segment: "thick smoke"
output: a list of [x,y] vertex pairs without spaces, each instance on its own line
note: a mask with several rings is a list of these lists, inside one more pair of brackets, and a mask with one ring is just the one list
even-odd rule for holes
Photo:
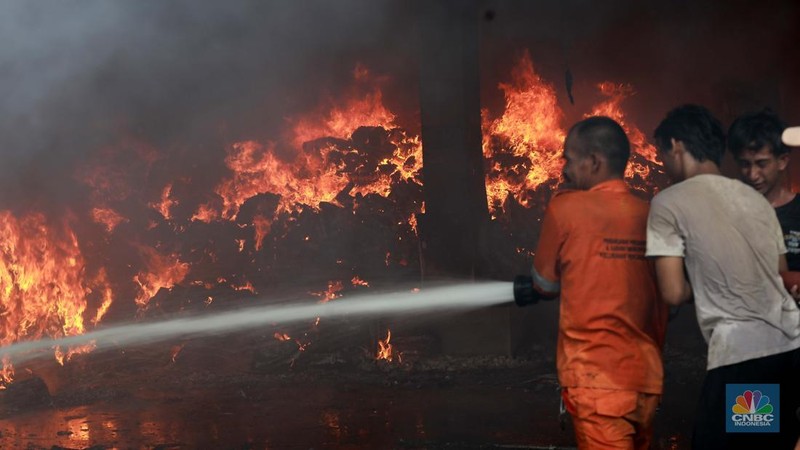
[[50,1],[38,2],[12,1],[0,5],[0,97],[0,146],[3,158],[0,191],[8,208],[22,197],[48,205],[70,202],[74,172],[97,148],[117,144],[120,136],[133,137],[156,147],[159,152],[183,151],[189,153],[203,176],[203,166],[218,165],[225,145],[242,138],[277,139],[288,116],[316,106],[321,96],[345,84],[356,61],[374,62],[403,59],[398,49],[407,46],[409,27],[403,24],[402,15],[384,3],[361,1],[330,2],[186,1],[160,2]]
[[[396,88],[387,93],[414,118],[416,71],[414,57],[418,5],[409,2],[337,1],[138,1],[134,2],[14,0],[0,3],[0,156],[0,198],[5,207],[13,207],[20,198],[52,205],[70,202],[73,172],[91,152],[124,136],[135,136],[165,152],[186,151],[200,176],[212,176],[225,144],[242,139],[278,140],[289,116],[312,109],[322,97],[345,86],[356,61],[392,78]],[[640,94],[630,104],[646,133],[677,102],[695,101],[708,104],[727,119],[746,107],[771,106],[792,120],[800,120],[800,108],[787,100],[797,97],[799,65],[796,58],[800,7],[786,0],[767,7],[757,2],[735,1],[722,8],[714,2],[596,2],[581,0],[548,3],[507,0],[485,0],[479,5],[486,19],[482,27],[483,100],[487,107],[502,99],[496,88],[520,50],[530,48],[538,71],[560,86],[567,68],[575,78],[577,101],[588,105],[596,82],[607,80],[632,83]]]
[[[160,265],[193,266],[181,287],[201,292],[189,295],[193,300],[211,298],[196,282],[237,285],[273,283],[260,271],[271,262],[264,252],[256,257],[242,251],[236,239],[252,243],[254,228],[232,223],[188,223],[199,206],[213,199],[215,186],[230,173],[223,160],[234,141],[284,142],[290,119],[313,110],[352,83],[355,64],[364,63],[377,74],[392,73],[392,83],[413,83],[415,67],[409,64],[412,28],[401,6],[367,1],[328,2],[324,1],[155,1],[118,2],[69,0],[36,2],[14,1],[0,3],[0,158],[0,209],[21,218],[40,212],[49,224],[40,234],[55,242],[69,242],[73,230],[86,261],[86,276],[108,274],[118,315],[130,317],[134,298],[160,289],[144,273],[159,275],[174,270]],[[176,222],[166,221],[153,206],[167,185],[173,186]],[[113,233],[92,216],[100,207],[121,218]],[[392,89],[401,107],[414,104],[414,86]],[[307,270],[315,281],[324,287],[329,275]],[[99,309],[98,289],[86,311]],[[18,258],[13,248],[0,256],[9,259]],[[284,266],[292,266],[300,257],[291,255]],[[275,279],[286,279],[275,270]]]

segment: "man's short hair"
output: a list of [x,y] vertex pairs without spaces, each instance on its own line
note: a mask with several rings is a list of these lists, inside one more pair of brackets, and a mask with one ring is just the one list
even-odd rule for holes
[[664,120],[659,124],[654,133],[655,144],[659,151],[665,152],[672,149],[671,139],[674,139],[683,143],[685,147],[696,160],[701,162],[706,160],[710,160],[719,166],[725,150],[725,136],[720,122],[703,106],[688,104],[676,108],[669,112]]
[[630,156],[630,145],[627,135],[619,123],[608,117],[602,116],[594,116],[585,119],[573,125],[568,134],[568,138],[576,139],[578,143],[577,149],[584,155],[594,152],[604,155],[608,162],[609,170],[616,175],[623,175]]
[[732,124],[728,132],[728,148],[735,156],[739,156],[745,151],[759,151],[766,146],[775,157],[788,153],[790,149],[782,142],[781,136],[787,125],[771,110],[767,109],[761,111],[748,113],[737,118]]

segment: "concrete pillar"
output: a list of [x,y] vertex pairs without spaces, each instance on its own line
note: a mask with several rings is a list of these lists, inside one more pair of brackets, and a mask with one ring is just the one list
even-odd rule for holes
[[439,277],[474,277],[480,263],[480,249],[481,231],[488,221],[481,143],[479,69],[478,60],[480,11],[476,0],[433,0],[424,4],[419,24],[420,86],[421,124],[424,163],[423,176],[426,212],[420,223],[424,261],[423,276],[428,279]]

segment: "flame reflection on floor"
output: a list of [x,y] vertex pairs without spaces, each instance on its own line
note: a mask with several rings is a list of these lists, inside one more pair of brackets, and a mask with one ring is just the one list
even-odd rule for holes
[[[438,357],[410,351],[402,364],[375,361],[375,353],[357,351],[374,336],[365,330],[374,324],[329,320],[328,334],[317,336],[318,344],[300,356],[290,336],[295,330],[277,335],[255,332],[183,340],[177,354],[174,347],[159,344],[79,355],[69,364],[49,373],[35,366],[33,372],[59,385],[51,397],[42,384],[30,383],[29,392],[13,391],[22,384],[15,383],[0,395],[0,448],[160,448],[164,449],[233,448],[303,449],[312,448],[407,448],[411,449],[486,448],[503,445],[530,448],[571,448],[575,445],[569,425],[562,432],[558,420],[558,393],[551,352],[538,350],[525,357]],[[674,393],[699,391],[705,359],[676,345],[670,347],[666,391],[673,393],[666,397],[656,420],[655,450],[685,448],[692,425],[684,411],[693,409],[694,397]],[[407,336],[408,332],[392,326],[394,340]],[[412,340],[397,342],[411,351]]]

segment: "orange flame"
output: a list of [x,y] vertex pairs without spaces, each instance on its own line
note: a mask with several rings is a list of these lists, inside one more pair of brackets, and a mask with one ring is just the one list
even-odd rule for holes
[[239,291],[248,291],[255,294],[257,292],[251,282],[247,281],[245,283],[241,284],[232,284],[231,286],[234,290]]
[[415,235],[418,235],[418,228],[417,230],[418,223],[416,213],[412,213],[410,217],[409,218],[408,222],[411,228]]
[[[234,220],[245,201],[260,194],[268,193],[277,194],[280,198],[275,214],[298,212],[307,208],[318,210],[323,202],[341,206],[338,199],[343,195],[351,196],[375,194],[385,197],[390,195],[393,184],[401,181],[421,184],[419,177],[422,165],[422,145],[419,136],[410,136],[396,126],[395,116],[383,103],[383,96],[376,80],[361,64],[354,71],[354,86],[345,99],[329,104],[315,112],[292,121],[290,145],[296,152],[292,157],[278,156],[276,142],[237,141],[229,148],[225,163],[233,174],[218,184],[216,191],[222,201],[220,209],[208,203],[200,206],[192,220],[209,222],[220,218]],[[378,127],[382,128],[381,147],[391,149],[390,156],[371,157],[365,152],[348,143],[355,131],[363,127]],[[276,219],[263,218],[257,229],[256,250],[260,249],[263,238],[269,231],[267,224]]]
[[341,294],[338,293],[343,290],[343,283],[340,281],[329,281],[327,290],[320,292],[312,292],[311,294],[318,297],[321,297],[320,303],[325,303],[334,299],[341,297]]
[[362,286],[369,287],[369,283],[363,280],[359,277],[358,276],[354,276],[351,281],[352,286]]
[[[34,213],[18,218],[8,211],[0,211],[0,331],[0,345],[4,346],[22,340],[32,340],[47,336],[55,338],[85,333],[86,314],[92,310],[90,303],[101,302],[95,313],[95,322],[101,318],[114,299],[103,270],[93,277],[87,277],[87,268],[76,237],[66,221],[59,227],[49,225],[43,215]],[[76,353],[88,351],[93,345],[89,344],[81,348],[55,349],[57,358],[61,361]],[[13,376],[12,362],[5,358],[0,382],[10,382]]]
[[384,340],[378,340],[378,350],[376,356],[376,360],[385,360],[391,363],[396,355],[398,359],[398,362],[402,362],[400,353],[395,353],[393,347],[390,343],[391,337],[391,331],[387,329],[387,338]]
[[150,206],[161,214],[165,219],[169,220],[172,219],[170,209],[178,204],[178,201],[174,200],[171,197],[172,183],[166,185],[162,191],[162,194],[159,202],[155,203],[151,203]]
[[[482,111],[483,129],[483,149],[487,164],[486,186],[489,205],[493,218],[503,210],[503,204],[509,196],[525,207],[530,207],[533,192],[544,183],[559,180],[563,164],[561,150],[566,133],[561,126],[564,116],[563,111],[559,108],[554,88],[540,78],[534,70],[529,54],[525,52],[512,71],[510,82],[498,85],[505,95],[505,109],[502,115],[494,120],[489,120],[488,111]],[[600,115],[611,117],[622,125],[630,139],[634,155],[626,171],[626,178],[639,178],[633,185],[636,189],[648,190],[641,185],[641,180],[648,180],[651,168],[660,166],[654,146],[648,143],[643,133],[635,126],[626,122],[620,103],[635,92],[629,85],[606,82],[598,84],[601,94],[609,98],[593,108],[585,117]]]
[[93,284],[96,286],[95,290],[99,293],[102,299],[101,304],[92,320],[92,325],[97,325],[105,315],[113,302],[113,294],[104,268],[101,268],[98,272]]
[[93,219],[95,222],[104,226],[108,233],[110,233],[120,224],[124,222],[128,222],[128,219],[119,214],[111,208],[93,208],[91,212]]
[[[628,135],[633,151],[656,166],[660,166],[662,162],[658,159],[655,146],[648,143],[644,134],[634,125],[627,124],[620,105],[624,99],[636,94],[631,85],[623,84],[617,84],[609,82],[598,83],[598,88],[603,95],[609,97],[606,101],[596,106],[586,117],[600,115],[609,117],[619,122]],[[648,165],[632,160],[626,169],[625,178],[630,178],[637,174],[643,179],[647,178],[651,171]]]
[[274,338],[280,341],[287,341],[291,339],[291,338],[288,334],[284,333],[275,332],[274,334]]
[[279,160],[274,153],[274,144],[270,144],[266,147],[255,141],[234,143],[224,162],[234,173],[233,178],[224,180],[218,188],[218,192],[223,199],[223,207],[222,216],[229,219],[235,219],[240,206],[248,199],[262,193],[276,193],[281,195],[279,212],[287,212],[296,211],[301,204],[317,208],[321,202],[335,203],[336,196],[349,182],[347,176],[339,172],[337,167],[324,167],[324,154],[313,155],[307,154],[300,155],[295,161],[289,163]]
[[254,217],[253,222],[254,231],[255,235],[255,251],[261,250],[263,243],[264,238],[269,234],[272,224],[271,220],[261,215],[259,215]]
[[135,298],[135,302],[141,310],[146,309],[149,302],[162,288],[170,290],[178,283],[183,281],[189,271],[189,264],[180,261],[177,255],[171,254],[162,255],[155,249],[143,246],[139,246],[145,260],[146,269],[139,272],[133,279],[138,284],[140,291]]
[[179,354],[182,350],[186,344],[182,343],[177,345],[172,346],[171,351],[171,360],[173,363],[177,361],[176,360]]
[[529,193],[548,180],[559,179],[563,165],[561,154],[565,132],[562,128],[563,113],[559,107],[553,86],[547,83],[535,72],[530,56],[526,51],[512,71],[510,82],[498,85],[505,95],[505,112],[498,118],[489,122],[487,112],[483,111],[483,150],[486,160],[491,162],[486,179],[487,198],[492,212],[502,208],[503,203],[510,194],[526,207],[530,199]]
[[94,341],[87,344],[71,348],[70,348],[65,352],[58,346],[54,347],[56,361],[62,366],[68,361],[75,355],[80,354],[84,354],[88,353],[92,351],[97,347]]
[[220,218],[220,213],[211,206],[207,204],[203,204],[198,207],[198,209],[192,217],[190,221],[197,221],[201,222],[208,223]]
[[[388,129],[394,127],[395,115],[384,106],[382,100],[383,94],[377,86],[373,85],[368,88],[368,92],[361,97],[355,92],[339,106],[334,104],[328,111],[311,115],[297,120],[293,130],[294,135],[292,142],[295,148],[302,148],[303,144],[322,137],[333,137],[347,139],[358,128],[364,126],[376,126]],[[354,78],[360,84],[371,82],[369,71],[362,64],[358,64],[353,72]]]
[[[390,143],[396,147],[392,156],[381,161],[378,170],[378,177],[374,182],[361,186],[354,186],[351,194],[358,194],[365,195],[373,193],[387,198],[391,192],[394,180],[413,182],[422,185],[419,177],[422,167],[422,143],[419,136],[408,136],[402,132],[398,131],[390,135]],[[389,167],[392,172],[386,173],[380,171],[380,167]]]
[[[278,200],[273,213],[256,208],[251,223],[235,223],[240,227],[253,229],[253,249],[260,251],[281,214],[290,223],[302,211],[319,211],[323,203],[352,206],[355,215],[362,196],[377,195],[388,198],[399,183],[421,185],[422,141],[398,127],[396,115],[385,105],[381,84],[363,65],[357,65],[353,73],[353,86],[342,98],[330,99],[309,114],[289,119],[287,132],[276,142],[239,141],[226,146],[225,166],[230,172],[207,195],[208,203],[200,204],[190,220],[204,223],[236,219],[246,201],[263,194],[273,194]],[[48,335],[55,337],[85,332],[84,319],[98,325],[112,304],[113,295],[104,269],[91,276],[70,227],[51,227],[40,214],[16,219],[10,213],[0,212],[0,308],[1,344]],[[503,114],[494,118],[482,110],[483,152],[486,159],[486,187],[491,213],[496,214],[510,198],[530,208],[535,191],[553,187],[561,174],[564,112],[558,107],[555,89],[537,74],[529,53],[520,57],[508,81],[498,85],[505,98]],[[186,231],[181,226],[159,227],[161,220],[135,220],[142,212],[127,212],[129,219],[113,209],[132,204],[140,194],[138,206],[152,208],[170,221],[180,200],[173,192],[174,183],[159,181],[160,199],[151,202],[150,189],[133,180],[139,175],[149,176],[150,169],[160,156],[152,147],[134,141],[101,152],[89,169],[78,172],[78,179],[91,188],[91,219],[111,234],[121,223],[138,223],[159,240],[165,233]],[[138,288],[135,302],[142,311],[162,288],[171,289],[184,281],[191,267],[177,254],[165,253],[143,245],[138,247],[144,264],[130,272]],[[634,93],[629,85],[602,83],[598,86],[607,99],[592,110],[591,115],[602,114],[618,120],[629,134],[637,159],[631,163],[626,176],[646,178],[658,163],[654,148],[634,125],[625,122],[620,102]],[[416,200],[392,221],[404,233],[396,238],[404,241],[417,227],[426,206]],[[313,293],[325,302],[341,297],[343,281],[329,281],[326,291]],[[201,277],[237,290],[256,291],[248,280],[236,285],[215,273]],[[385,341],[379,340],[378,359],[401,358],[390,346],[390,330]],[[406,251],[386,251],[384,262],[407,265],[410,258]],[[92,344],[80,348],[54,349],[61,363],[76,353],[91,350]],[[214,263],[227,257],[207,248],[192,255]],[[13,368],[6,359],[0,381],[13,378]],[[356,275],[350,281],[353,286],[370,286]],[[213,289],[212,281],[196,281],[191,284]],[[313,245],[319,234],[309,234],[303,239]],[[237,239],[240,253],[245,251],[245,238]],[[297,341],[301,351],[308,346]],[[516,253],[527,254],[520,246]],[[213,303],[209,295],[204,304]]]

